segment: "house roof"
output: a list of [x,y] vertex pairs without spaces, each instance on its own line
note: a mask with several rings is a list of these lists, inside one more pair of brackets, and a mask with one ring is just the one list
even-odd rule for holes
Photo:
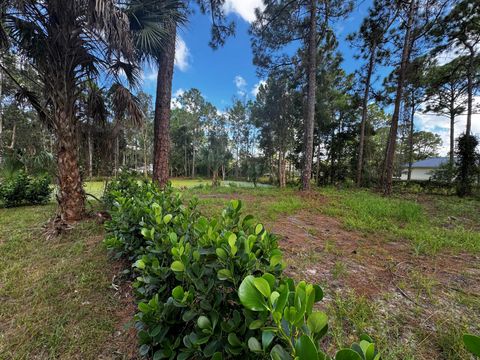
[[[446,157],[436,157],[434,158],[430,158],[416,162],[412,164],[412,168],[438,168],[443,164],[447,163],[450,159]],[[408,167],[408,163],[403,166]]]

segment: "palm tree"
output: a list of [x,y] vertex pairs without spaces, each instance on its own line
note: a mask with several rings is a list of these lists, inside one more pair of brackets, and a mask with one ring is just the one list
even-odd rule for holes
[[62,220],[69,222],[81,219],[85,212],[85,199],[78,162],[78,142],[77,138],[80,98],[85,84],[96,79],[101,70],[119,81],[118,74],[122,71],[131,81],[135,62],[134,46],[127,17],[116,0],[10,0],[4,14],[5,32],[14,47],[23,53],[38,73],[41,83],[37,89],[21,89],[23,96],[28,98],[43,120],[53,132],[56,138],[56,154],[59,192],[57,196]]

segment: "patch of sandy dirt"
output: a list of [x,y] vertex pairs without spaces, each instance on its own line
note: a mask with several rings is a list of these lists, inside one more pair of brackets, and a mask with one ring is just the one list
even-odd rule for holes
[[[298,280],[304,279],[312,283],[323,284],[328,290],[325,299],[325,304],[333,301],[331,293],[344,293],[353,289],[355,294],[365,297],[376,304],[387,318],[398,316],[405,318],[406,329],[397,341],[411,341],[410,336],[421,328],[423,334],[434,334],[436,326],[444,314],[448,314],[449,318],[468,318],[474,328],[480,326],[480,315],[467,306],[458,301],[458,295],[467,295],[475,297],[480,300],[480,259],[479,255],[442,253],[434,256],[428,255],[419,256],[414,254],[408,240],[392,242],[374,235],[346,230],[338,219],[326,216],[314,211],[303,211],[291,216],[286,216],[269,225],[270,230],[279,236],[279,243],[287,263],[286,274]],[[439,358],[439,353],[429,351],[418,355],[420,359]],[[422,340],[428,343],[428,335]]]
[[137,310],[135,303],[131,281],[126,279],[119,275],[123,269],[128,268],[128,262],[119,262],[116,263],[112,273],[112,286],[113,296],[119,300],[120,306],[116,306],[114,310],[114,316],[116,320],[116,325],[113,333],[107,343],[104,353],[97,358],[100,360],[124,360],[129,359],[133,360],[140,359],[138,353],[138,348],[137,333],[134,326],[133,318]]

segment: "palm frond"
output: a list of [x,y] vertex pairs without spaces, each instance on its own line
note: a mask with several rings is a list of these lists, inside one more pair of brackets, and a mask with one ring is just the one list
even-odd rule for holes
[[145,116],[141,108],[141,105],[137,97],[132,94],[129,89],[128,89],[119,83],[114,83],[110,89],[109,92],[111,96],[112,105],[115,119],[119,122],[122,121],[126,121],[132,126],[138,127],[142,125],[144,120]]

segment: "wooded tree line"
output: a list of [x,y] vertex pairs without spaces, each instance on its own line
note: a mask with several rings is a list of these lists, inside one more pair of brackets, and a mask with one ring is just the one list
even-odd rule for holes
[[[121,166],[149,173],[162,187],[171,176],[210,176],[216,184],[220,178],[241,178],[255,181],[266,176],[281,186],[297,182],[307,191],[312,183],[323,184],[352,180],[360,186],[380,185],[386,195],[391,194],[393,178],[399,175],[400,165],[413,162],[437,154],[441,142],[438,135],[416,129],[415,118],[422,113],[446,115],[450,120],[450,166],[455,164],[455,126],[459,115],[467,115],[466,129],[457,129],[465,149],[475,149],[476,143],[472,133],[472,116],[477,110],[475,100],[480,88],[480,4],[475,0],[375,0],[358,31],[347,38],[358,55],[358,70],[350,75],[344,71],[335,26],[346,19],[358,4],[348,0],[264,0],[264,11],[258,11],[250,30],[255,65],[264,81],[254,101],[235,99],[230,108],[221,111],[207,101],[197,89],[188,90],[177,99],[178,104],[171,110],[172,82],[177,29],[187,22],[193,7],[212,18],[211,48],[222,46],[235,31],[235,25],[226,19],[223,9],[224,1],[139,0],[74,0],[67,3],[59,0],[6,0],[0,6],[0,147],[1,161],[33,171],[46,166],[56,170],[58,178],[61,217],[67,221],[81,219],[85,210],[82,177],[114,174]],[[146,62],[157,64],[158,72],[155,100],[138,90],[140,68]],[[475,173],[475,155],[456,157],[470,159],[462,176],[469,180]],[[447,53],[448,61],[439,62]]]

